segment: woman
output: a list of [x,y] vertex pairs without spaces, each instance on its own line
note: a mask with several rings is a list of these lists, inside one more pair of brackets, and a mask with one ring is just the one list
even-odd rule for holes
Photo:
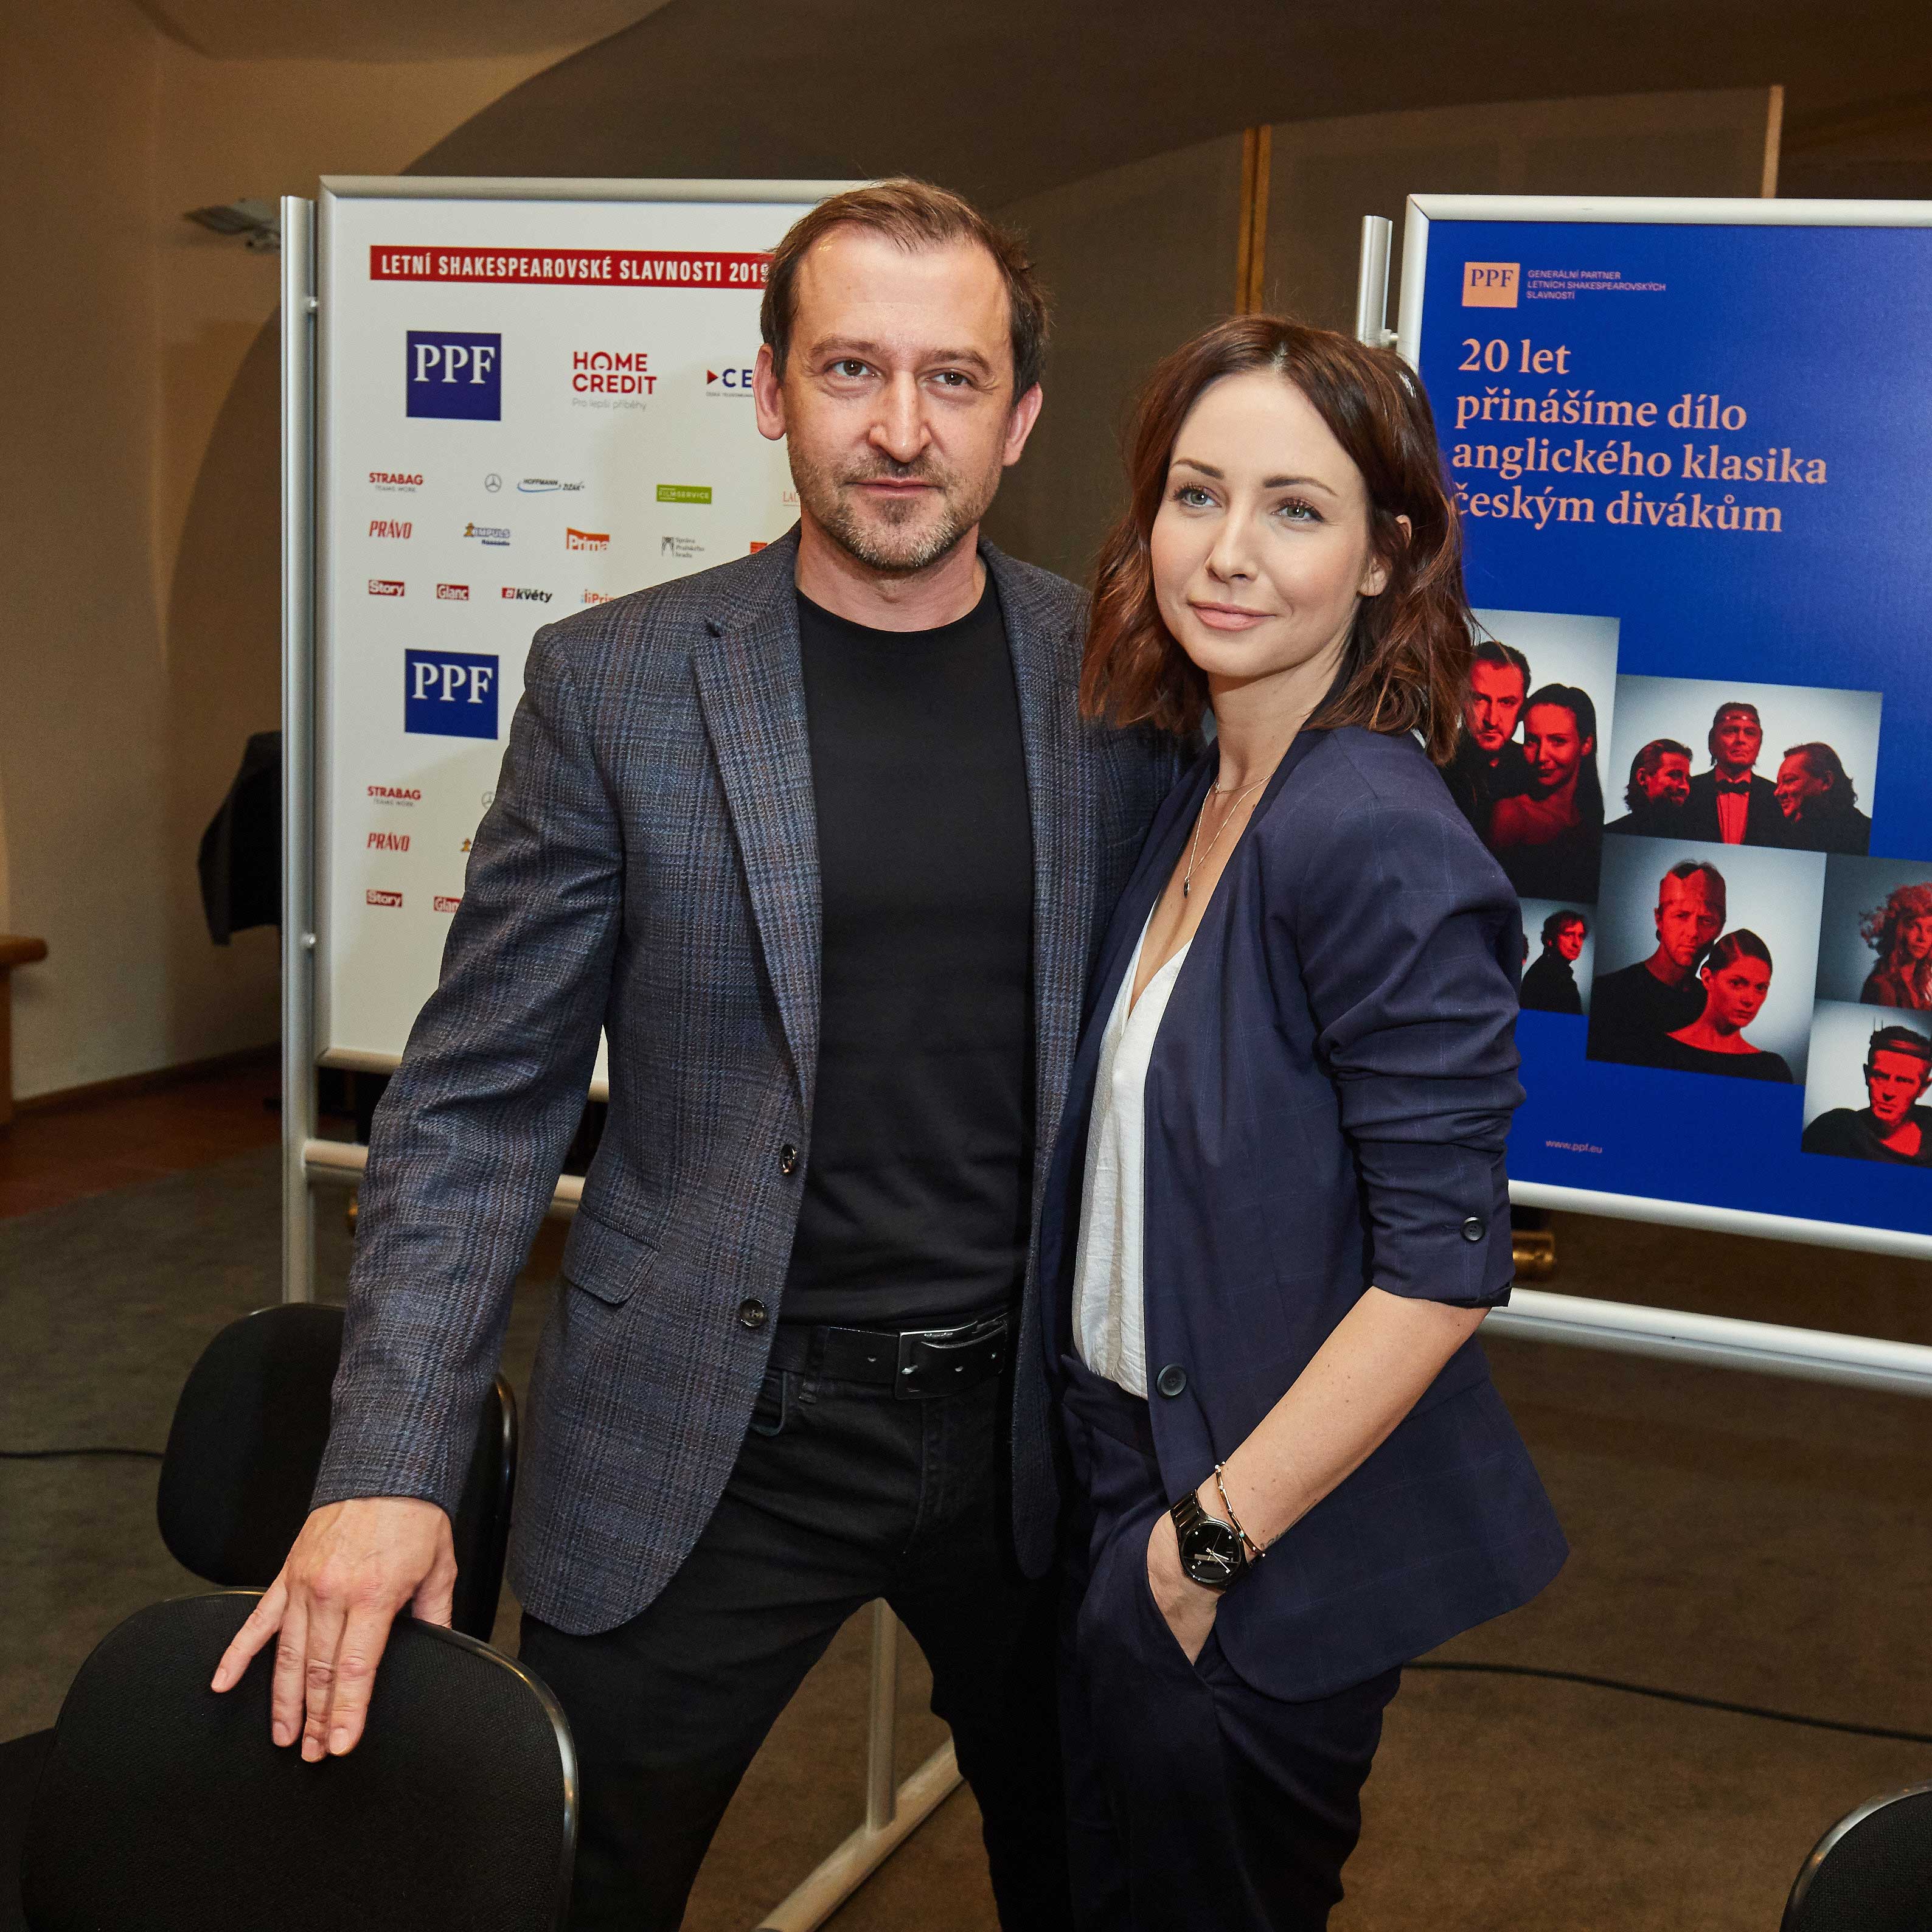
[[1860,917],[1860,934],[1878,956],[1878,962],[1864,981],[1859,996],[1862,1004],[1918,1010],[1932,1007],[1932,884],[1917,884],[1895,887],[1882,905]]
[[1042,1212],[1042,1278],[1074,1476],[1062,1685],[1077,1924],[1084,1929],[1323,1926],[1359,1829],[1359,1796],[1403,1661],[1534,1594],[1563,1562],[1562,1535],[1473,1339],[1512,1276],[1504,1139],[1514,1106],[1519,908],[1434,769],[1452,752],[1470,646],[1456,535],[1426,404],[1396,358],[1330,333],[1254,316],[1212,328],[1160,366],[1141,400],[1130,453],[1130,507],[1102,550],[1082,694],[1089,713],[1191,734],[1211,702],[1219,736],[1161,808],[1102,947]]
[[1748,928],[1724,934],[1714,943],[1699,970],[1706,995],[1705,1010],[1696,1021],[1666,1036],[1657,1064],[1666,1068],[1790,1084],[1793,1076],[1781,1055],[1758,1048],[1744,1037],[1745,1030],[1756,1018],[1768,994],[1772,971],[1772,956],[1762,939]]

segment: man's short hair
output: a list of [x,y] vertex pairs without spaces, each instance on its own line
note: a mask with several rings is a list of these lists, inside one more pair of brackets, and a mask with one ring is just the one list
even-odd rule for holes
[[1829,788],[1826,795],[1836,810],[1849,810],[1856,806],[1857,796],[1855,788],[1836,750],[1828,744],[1813,741],[1787,748],[1784,757],[1802,756],[1813,776],[1827,779]]
[[1707,861],[1686,860],[1672,865],[1660,880],[1660,896],[1663,884],[1669,879],[1687,880],[1702,874],[1709,882],[1706,890],[1721,910],[1726,903],[1726,888],[1724,875],[1714,865]]
[[1553,946],[1564,929],[1573,923],[1582,926],[1586,935],[1589,929],[1587,919],[1582,912],[1570,908],[1564,908],[1552,912],[1546,917],[1541,928],[1541,944],[1546,948]]
[[1688,746],[1665,737],[1651,741],[1642,747],[1632,761],[1625,795],[1625,807],[1634,812],[1648,809],[1649,802],[1639,788],[1639,778],[1650,776],[1659,766],[1665,754],[1682,755],[1688,761],[1693,755]]
[[1900,1053],[1919,1059],[1932,1069],[1932,1039],[1916,1029],[1900,1024],[1892,1024],[1875,1030],[1870,1036],[1865,1064],[1869,1070],[1876,1054],[1882,1050]]
[[775,373],[783,379],[795,312],[796,278],[802,261],[815,244],[838,226],[856,226],[884,236],[909,254],[966,242],[990,254],[1004,278],[1010,303],[1016,401],[1040,380],[1049,328],[1048,302],[1027,249],[1018,233],[992,223],[960,196],[909,176],[883,179],[832,196],[812,208],[791,226],[772,252],[760,312],[762,340],[772,351]]
[[1485,663],[1503,669],[1514,669],[1520,676],[1526,694],[1531,687],[1531,673],[1526,657],[1522,651],[1492,638],[1483,638],[1472,646],[1471,664]]

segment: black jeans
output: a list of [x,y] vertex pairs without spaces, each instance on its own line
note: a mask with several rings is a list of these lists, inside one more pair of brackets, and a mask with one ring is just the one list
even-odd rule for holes
[[890,1390],[773,1372],[716,1512],[667,1589],[638,1618],[607,1633],[574,1637],[525,1615],[520,1655],[557,1695],[572,1724],[580,1760],[583,1804],[572,1928],[675,1929],[709,1843],[737,1784],[776,1718],[845,1619],[868,1601],[884,1596],[920,1646],[933,1672],[932,1709],[951,1726],[959,1765],[979,1803],[1000,1923],[1010,1932],[1065,1932],[1070,1918],[1054,1676],[1053,1586],[1023,1580],[1008,1553],[1000,1481],[1005,1464],[1005,1406],[997,1378],[957,1395],[902,1401]]

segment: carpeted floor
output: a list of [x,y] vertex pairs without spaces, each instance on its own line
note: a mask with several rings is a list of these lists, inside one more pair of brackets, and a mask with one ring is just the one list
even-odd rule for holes
[[[1562,1578],[1536,1605],[1452,1644],[1443,1654],[1590,1672],[1852,1721],[1932,1731],[1932,1665],[1923,1637],[1932,1585],[1932,1404],[1523,1343],[1496,1342],[1492,1358],[1568,1525],[1576,1554]],[[1833,1818],[1864,1796],[1932,1776],[1932,1748],[1860,1738],[1541,1681],[1413,1673],[1391,1712],[1336,1932],[1770,1932],[1803,1853]],[[0,1223],[0,1448],[112,1442],[159,1448],[180,1382],[206,1338],[224,1322],[276,1296],[278,1194],[273,1154],[264,1152]],[[100,1635],[144,1602],[200,1587],[162,1551],[153,1522],[154,1465],[90,1460],[0,1466],[0,1738],[50,1722],[74,1670]],[[1559,1222],[1562,1288],[1919,1340],[1932,1339],[1932,1268],[1570,1217]],[[859,1624],[849,1628],[776,1731],[722,1830],[687,1922],[693,1932],[747,1929],[856,1822],[860,1809],[866,1644]],[[956,1795],[832,1922],[839,1932],[984,1932],[994,1924],[970,1797]],[[547,1234],[520,1292],[506,1368],[524,1382],[556,1250]],[[916,1654],[905,1661],[901,1755],[908,1768],[940,1741]],[[340,1284],[349,1252],[337,1197],[323,1196],[323,1282]]]

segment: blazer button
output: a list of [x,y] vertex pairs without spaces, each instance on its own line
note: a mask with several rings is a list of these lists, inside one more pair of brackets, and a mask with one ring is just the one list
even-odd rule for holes
[[1187,1378],[1184,1370],[1178,1364],[1171,1364],[1161,1369],[1156,1378],[1156,1387],[1162,1396],[1172,1398],[1180,1396],[1187,1388]]
[[782,1174],[788,1178],[794,1174],[799,1164],[798,1149],[790,1143],[782,1144],[778,1154],[778,1164]]
[[1485,1222],[1479,1217],[1472,1215],[1463,1222],[1460,1230],[1463,1240],[1472,1244],[1480,1242],[1484,1238],[1486,1232]]
[[758,1299],[748,1298],[741,1302],[738,1312],[738,1320],[745,1328],[754,1330],[765,1325],[768,1319],[768,1310],[765,1304]]

